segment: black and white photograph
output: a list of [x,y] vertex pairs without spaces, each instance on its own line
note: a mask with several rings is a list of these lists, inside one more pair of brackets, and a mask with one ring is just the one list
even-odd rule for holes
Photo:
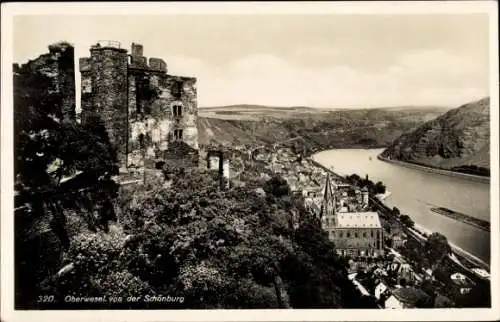
[[112,319],[145,321],[155,311],[155,320],[182,320],[186,311],[193,320],[298,320],[500,319],[498,289],[499,252],[498,171],[498,33],[497,2],[490,1],[396,2],[311,2],[229,3],[90,3],[2,4],[2,253],[2,321],[39,320],[34,314],[66,314],[66,320],[80,321],[84,314],[96,314],[92,320],[107,320],[97,314],[106,310]]

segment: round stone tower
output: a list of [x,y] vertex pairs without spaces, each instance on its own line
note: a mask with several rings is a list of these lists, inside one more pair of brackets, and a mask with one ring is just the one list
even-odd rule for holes
[[90,50],[91,55],[90,60],[91,67],[92,101],[93,109],[97,116],[101,118],[107,130],[111,143],[116,146],[118,159],[121,165],[126,165],[127,141],[128,137],[127,102],[127,77],[128,61],[127,50],[120,47],[120,43],[113,41],[99,41],[97,44],[92,46]]

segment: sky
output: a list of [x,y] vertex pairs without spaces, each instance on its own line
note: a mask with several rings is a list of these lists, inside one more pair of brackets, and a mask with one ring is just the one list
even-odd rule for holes
[[[47,45],[64,39],[75,46],[76,58],[88,56],[90,46],[102,39],[119,41],[122,47],[129,49],[132,42],[144,44],[144,56],[164,58],[170,74],[198,77],[198,103],[200,107],[239,104],[255,104],[275,106],[308,106],[322,108],[354,108],[434,105],[454,107],[489,95],[489,60],[488,16],[484,14],[369,15],[306,14],[302,15],[159,15],[153,16],[57,15],[15,16],[14,21],[14,62],[24,63],[48,51]],[[80,79],[77,71],[77,88]]]

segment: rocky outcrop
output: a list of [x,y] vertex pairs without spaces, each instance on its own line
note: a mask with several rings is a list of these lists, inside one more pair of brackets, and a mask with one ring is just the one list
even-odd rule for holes
[[381,154],[382,158],[399,160],[442,169],[488,176],[490,167],[490,157],[489,153],[490,139],[489,113],[490,103],[490,97],[469,103],[449,111],[433,120],[427,122],[411,132],[404,134],[394,141],[392,145]]

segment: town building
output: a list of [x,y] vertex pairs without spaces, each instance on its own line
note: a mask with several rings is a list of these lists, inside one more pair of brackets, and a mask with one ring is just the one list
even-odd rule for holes
[[395,279],[396,282],[402,285],[403,279],[405,284],[414,284],[417,279],[416,274],[412,268],[408,263],[398,261],[397,257],[393,262],[386,267],[386,272]]
[[374,257],[380,256],[384,254],[383,229],[377,212],[338,212],[338,204],[333,190],[333,186],[328,175],[326,181],[324,193],[320,211],[320,216],[322,228],[327,232],[330,240],[334,242],[337,253],[343,256],[351,256]]
[[90,47],[90,57],[80,58],[79,62],[81,75],[81,123],[88,122],[93,116],[97,116],[105,126],[112,144],[116,147],[118,158],[121,168],[134,168],[151,167],[159,163],[173,163],[184,166],[197,165],[199,161],[197,119],[198,112],[197,99],[197,81],[195,77],[176,76],[168,74],[167,65],[161,58],[146,58],[143,54],[143,45],[132,43],[130,54],[116,41],[100,41]]
[[319,214],[321,210],[322,201],[323,201],[322,189],[320,188],[310,188],[302,190],[302,195],[304,198],[305,206],[306,210],[307,210],[314,214]]
[[391,247],[394,249],[398,249],[401,247],[403,247],[407,239],[407,235],[403,232],[400,230],[392,233],[391,233],[389,237],[391,241]]
[[452,289],[451,291],[457,295],[455,296],[461,296],[469,294],[472,290],[475,285],[471,279],[460,273],[455,273],[450,276],[450,278],[452,282]]
[[387,291],[390,291],[389,287],[382,281],[381,281],[375,286],[374,297],[378,300],[380,300],[381,299],[383,294]]

